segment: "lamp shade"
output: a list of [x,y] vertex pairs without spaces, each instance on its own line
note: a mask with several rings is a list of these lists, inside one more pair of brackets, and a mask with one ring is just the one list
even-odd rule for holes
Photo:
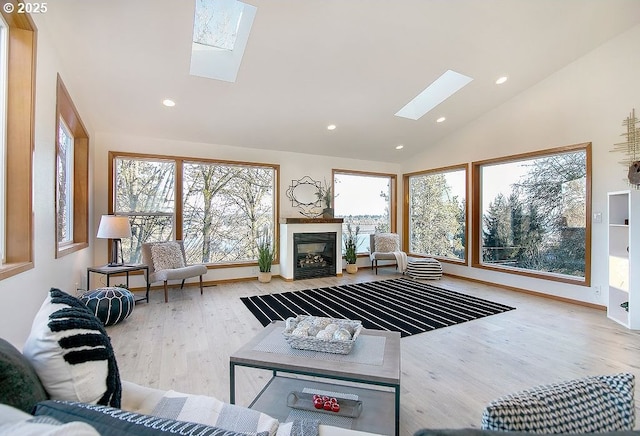
[[114,239],[127,238],[132,236],[129,220],[127,216],[102,215],[97,234],[98,238]]

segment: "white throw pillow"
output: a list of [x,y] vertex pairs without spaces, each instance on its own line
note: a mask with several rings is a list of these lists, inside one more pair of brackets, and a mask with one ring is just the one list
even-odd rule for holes
[[151,245],[151,257],[156,271],[168,269],[172,269],[185,267],[184,259],[180,245],[176,242],[167,242],[165,243],[160,243]]
[[376,233],[374,236],[375,252],[392,252],[400,250],[399,235],[394,233]]
[[23,354],[31,363],[51,399],[74,401],[120,407],[121,393],[121,383],[112,346],[101,321],[78,299],[57,289],[52,288],[33,321],[31,332],[24,346]]

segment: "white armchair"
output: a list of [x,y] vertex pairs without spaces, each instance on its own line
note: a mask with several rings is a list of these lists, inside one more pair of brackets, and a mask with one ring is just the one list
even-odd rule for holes
[[184,285],[185,279],[199,276],[200,293],[203,294],[203,280],[202,276],[207,273],[207,265],[201,264],[187,265],[183,241],[170,241],[164,242],[146,243],[142,244],[142,260],[149,268],[149,283],[163,281],[165,302],[168,302],[168,280],[181,280],[181,290]]
[[395,261],[395,266],[400,272],[404,273],[407,261],[406,253],[402,252],[400,248],[400,241],[398,233],[375,233],[370,235],[370,259],[376,275],[378,272],[378,260],[386,260]]

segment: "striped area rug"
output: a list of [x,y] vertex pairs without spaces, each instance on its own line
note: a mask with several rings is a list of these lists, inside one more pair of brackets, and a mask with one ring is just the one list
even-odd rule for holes
[[352,284],[241,298],[244,304],[264,326],[275,320],[281,320],[298,315],[309,315],[361,320],[364,328],[383,330],[399,331],[403,337],[461,323],[515,309],[512,307],[404,278]]

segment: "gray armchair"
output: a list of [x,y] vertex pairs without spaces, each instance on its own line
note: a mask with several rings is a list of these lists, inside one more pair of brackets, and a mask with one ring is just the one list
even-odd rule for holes
[[186,278],[199,277],[200,293],[203,294],[203,280],[202,276],[207,273],[207,265],[201,264],[187,265],[183,241],[169,241],[163,242],[146,243],[142,244],[142,260],[149,268],[149,284],[160,281],[164,282],[164,291],[165,303],[168,302],[168,280],[181,280],[181,289],[183,288]]

